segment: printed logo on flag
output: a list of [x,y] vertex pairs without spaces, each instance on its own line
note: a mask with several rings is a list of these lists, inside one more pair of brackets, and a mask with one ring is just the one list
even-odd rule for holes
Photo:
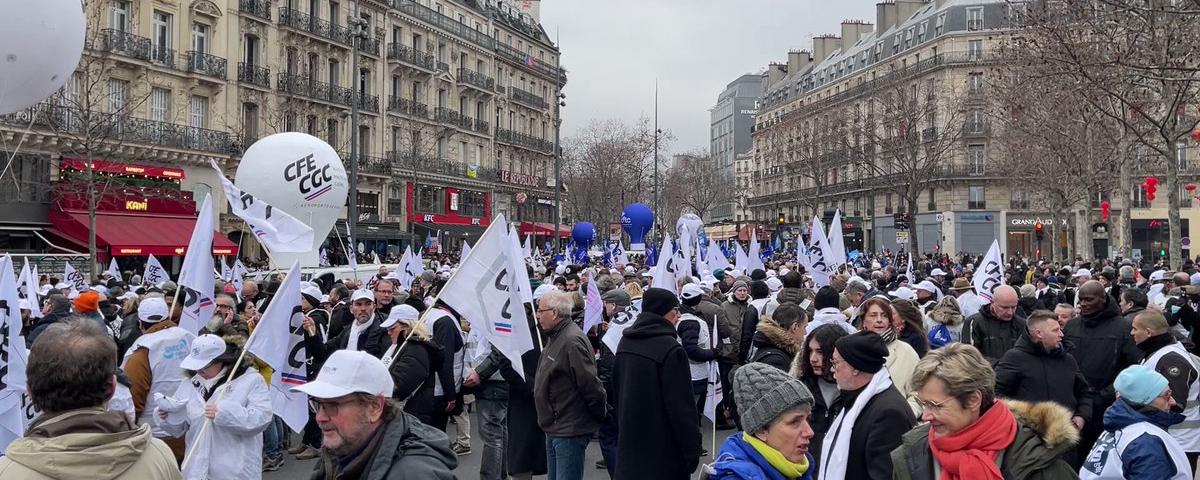
[[494,324],[494,328],[497,333],[510,334],[512,333],[512,325],[509,323],[500,323],[498,322]]

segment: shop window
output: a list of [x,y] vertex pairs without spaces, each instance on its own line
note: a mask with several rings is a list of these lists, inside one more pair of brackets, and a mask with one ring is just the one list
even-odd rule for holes
[[441,187],[425,186],[420,186],[418,190],[415,207],[418,212],[440,214],[444,212],[444,191]]

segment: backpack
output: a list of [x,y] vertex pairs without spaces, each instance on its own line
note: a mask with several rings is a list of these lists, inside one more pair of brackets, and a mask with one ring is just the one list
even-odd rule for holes
[[943,324],[938,324],[929,330],[927,336],[931,349],[937,349],[954,342],[949,328]]

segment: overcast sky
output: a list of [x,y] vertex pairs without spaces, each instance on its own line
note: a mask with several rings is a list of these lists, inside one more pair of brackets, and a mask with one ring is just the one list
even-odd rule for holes
[[770,61],[785,62],[788,49],[810,48],[813,34],[839,33],[842,19],[862,19],[874,24],[876,0],[547,0],[541,1],[542,24],[552,38],[559,35],[563,66],[568,69],[567,106],[564,110],[563,137],[568,137],[595,118],[618,118],[632,124],[641,116],[653,117],[655,79],[659,86],[659,126],[671,130],[678,139],[670,150],[677,152],[709,147],[710,109],[725,86],[744,73],[760,73]]

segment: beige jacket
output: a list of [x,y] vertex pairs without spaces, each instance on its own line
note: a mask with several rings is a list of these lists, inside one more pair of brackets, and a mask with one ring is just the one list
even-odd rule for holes
[[131,426],[123,415],[110,413],[100,407],[70,411],[35,421],[27,435],[10,444],[4,457],[0,458],[0,478],[7,480],[45,480],[68,479],[118,480],[178,480],[181,476],[170,448],[160,440],[152,437],[149,425]]

